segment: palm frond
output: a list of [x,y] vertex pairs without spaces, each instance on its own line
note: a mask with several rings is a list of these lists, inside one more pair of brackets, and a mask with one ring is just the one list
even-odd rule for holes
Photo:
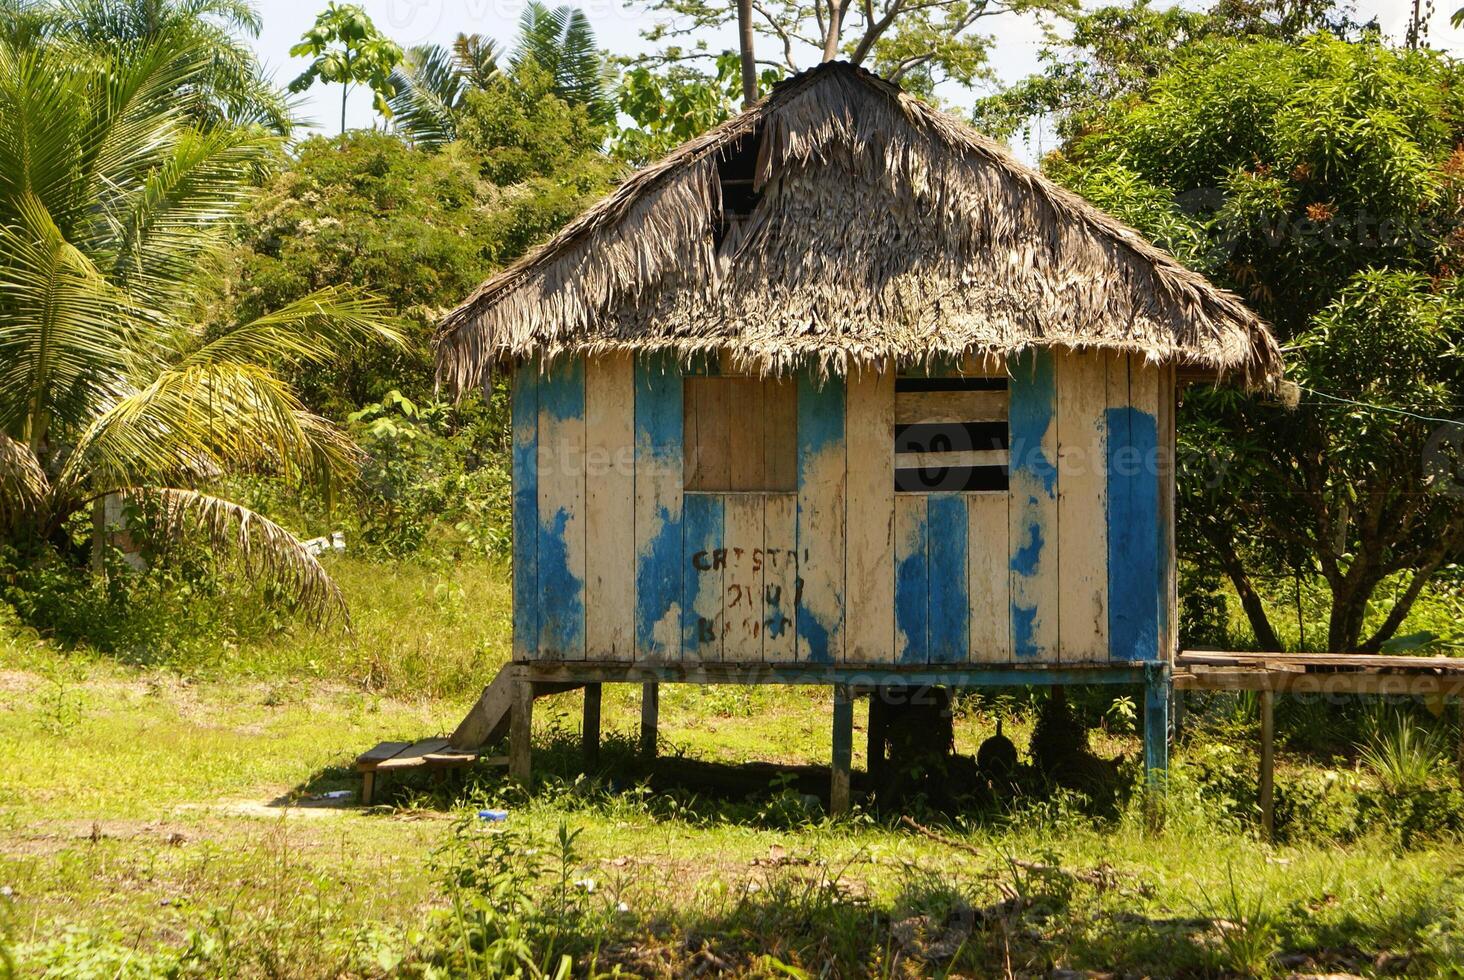
[[327,363],[348,350],[361,348],[368,343],[386,343],[401,347],[405,342],[391,308],[383,300],[347,287],[326,287],[248,322],[228,328],[185,357],[178,366],[183,368],[219,362],[242,362],[266,358],[295,366]]
[[252,189],[237,177],[262,161],[279,143],[278,138],[260,131],[220,128],[202,132],[191,129],[180,131],[168,158],[144,178],[139,190],[119,202],[109,234],[115,256],[111,279],[129,289],[156,295],[188,284],[200,253],[216,246],[229,231],[229,224]]
[[499,66],[500,53],[494,40],[479,34],[467,34],[459,33],[452,44],[454,60],[461,75],[471,88],[485,89],[501,74]]
[[185,541],[190,532],[201,531],[215,550],[235,556],[251,579],[265,579],[283,589],[293,607],[320,625],[338,621],[349,629],[349,615],[342,593],[314,555],[291,532],[241,504],[188,489],[174,488],[123,487],[118,491],[140,501],[157,501],[162,515],[157,530],[163,545]]
[[456,139],[456,115],[467,87],[453,52],[439,45],[421,45],[409,48],[390,78],[397,94],[389,100],[394,128],[416,145],[426,148],[435,148]]
[[136,310],[125,295],[109,284],[87,257],[65,239],[40,200],[27,193],[17,203],[18,224],[0,228],[0,289],[5,299],[0,305],[0,430],[19,435],[35,448],[45,436],[55,410],[68,407],[72,420],[83,418],[90,403],[122,390],[122,374],[135,358],[135,345],[131,343],[140,320]]
[[350,478],[358,461],[358,450],[336,427],[305,409],[284,381],[268,368],[255,363],[212,360],[163,371],[152,383],[115,401],[83,432],[56,481],[58,492],[74,497],[116,486],[176,482],[199,483],[229,472],[267,472],[295,482]]

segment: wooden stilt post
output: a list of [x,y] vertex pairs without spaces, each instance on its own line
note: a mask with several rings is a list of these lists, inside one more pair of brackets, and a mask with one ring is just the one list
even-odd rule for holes
[[531,741],[532,737],[533,682],[528,680],[515,680],[510,722],[509,771],[510,777],[525,786],[530,785],[532,770]]
[[361,802],[362,806],[371,806],[374,798],[376,775],[375,771],[368,770],[362,773],[362,783]]
[[1149,789],[1161,790],[1168,766],[1169,712],[1169,678],[1166,664],[1152,664],[1145,667],[1144,736],[1144,759]]
[[640,754],[649,760],[657,755],[658,744],[659,684],[652,682],[642,684],[640,744]]
[[883,689],[874,687],[869,696],[869,712],[867,728],[867,770],[869,789],[876,792],[884,777],[885,767],[885,740],[887,715]]
[[598,766],[599,758],[601,727],[602,685],[598,683],[588,683],[584,689],[582,740],[583,762],[586,772],[592,771]]
[[1274,823],[1274,692],[1270,690],[1259,691],[1260,735],[1259,802],[1261,813],[1261,829],[1263,839],[1269,842],[1273,839]]
[[848,687],[844,685],[834,685],[830,801],[830,815],[842,816],[849,812],[851,803],[851,780],[853,725],[853,700]]

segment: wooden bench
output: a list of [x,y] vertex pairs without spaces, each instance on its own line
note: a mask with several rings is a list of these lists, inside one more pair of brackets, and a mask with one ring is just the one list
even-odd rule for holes
[[[396,741],[382,742],[356,758],[356,768],[362,775],[361,803],[370,806],[375,792],[377,774],[416,768],[426,768],[439,770],[470,765],[481,759],[479,750],[454,748],[446,738],[434,738],[413,743]],[[507,757],[490,757],[485,761],[497,765],[507,765]]]

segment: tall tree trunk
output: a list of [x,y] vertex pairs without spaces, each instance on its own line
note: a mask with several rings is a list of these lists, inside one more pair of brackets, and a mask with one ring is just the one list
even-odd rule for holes
[[752,20],[752,0],[738,0],[738,21],[744,108],[752,105],[757,99],[757,83]]
[[1258,644],[1264,650],[1280,652],[1282,645],[1266,613],[1263,602],[1252,584],[1239,559],[1227,541],[1218,541],[1214,535],[1206,534],[1207,538],[1215,549],[1222,568],[1236,590]]
[[822,55],[822,60],[826,62],[834,60],[838,53],[838,45],[842,27],[842,19],[845,8],[844,0],[831,0],[829,6],[830,20],[827,28]]

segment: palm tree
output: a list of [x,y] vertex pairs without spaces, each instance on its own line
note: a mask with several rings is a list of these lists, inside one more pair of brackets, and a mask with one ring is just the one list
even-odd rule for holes
[[219,249],[250,188],[250,174],[279,150],[279,139],[256,126],[198,125],[181,93],[207,83],[209,64],[183,58],[175,38],[166,35],[108,49],[42,39],[29,44],[0,39],[0,541],[31,548],[70,538],[69,522],[109,495],[119,494],[158,515],[154,532],[163,542],[202,530],[216,548],[236,552],[254,573],[276,577],[304,610],[322,618],[344,610],[341,597],[322,567],[292,535],[260,514],[208,492],[222,475],[265,471],[299,483],[346,477],[354,467],[355,449],[341,433],[298,401],[280,375],[283,369],[325,361],[347,347],[396,338],[380,303],[336,289],[319,292],[251,322],[204,331],[194,319],[202,268]]
[[395,129],[413,143],[424,148],[436,148],[455,139],[457,134],[457,116],[469,91],[486,89],[499,75],[498,54],[494,41],[477,34],[459,34],[450,50],[439,45],[421,45],[410,48],[390,79],[398,94],[389,100]]
[[188,103],[190,115],[200,123],[258,124],[285,135],[295,122],[290,102],[266,75],[249,43],[262,30],[262,19],[251,0],[54,0],[36,6],[54,39],[71,41],[99,50],[121,50],[141,44],[167,42],[183,63],[198,63],[199,70],[181,97]]
[[597,48],[595,35],[584,13],[576,7],[562,6],[551,9],[537,0],[531,0],[521,14],[519,42],[509,64],[516,71],[526,60],[532,60],[554,79],[555,93],[570,104],[586,106],[593,122],[604,124],[613,122],[616,113],[610,96],[605,62]]

